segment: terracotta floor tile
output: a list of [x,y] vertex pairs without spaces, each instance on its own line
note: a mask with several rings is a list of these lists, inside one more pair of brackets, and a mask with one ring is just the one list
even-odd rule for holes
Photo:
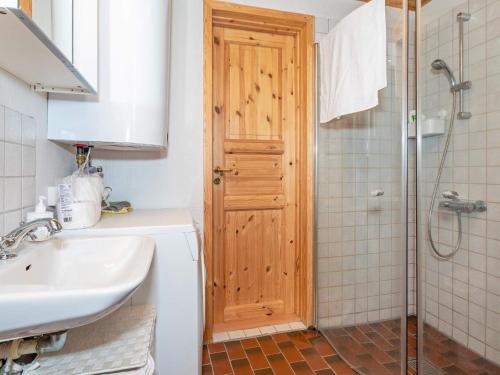
[[210,354],[214,353],[223,352],[226,350],[224,344],[225,343],[212,343],[208,345],[208,351]]
[[289,338],[293,343],[299,350],[301,349],[310,348],[313,346],[312,345],[308,339],[301,333],[303,332],[292,332],[288,333]]
[[251,338],[247,339],[241,340],[241,344],[244,349],[256,347],[259,347],[259,345],[258,341],[254,338]]
[[338,336],[336,337],[329,337],[332,342],[335,349],[348,363],[354,366],[361,366],[361,364],[356,355],[362,354],[367,352],[365,348],[361,347],[361,344],[360,344],[350,336]]
[[226,352],[219,352],[210,355],[211,362],[214,375],[222,375],[231,374],[233,373],[230,362],[229,363],[229,358]]
[[255,375],[274,375],[273,370],[270,368],[265,368],[267,369],[262,369],[254,371]]
[[390,363],[394,361],[394,359],[381,349],[373,343],[365,343],[367,344],[362,344],[365,349],[381,364]]
[[[387,363],[383,365],[386,370],[392,375],[399,375],[401,372],[401,367],[400,363]],[[409,374],[412,372],[408,371],[408,375]]]
[[360,331],[364,333],[365,332],[369,332],[374,330],[367,324],[361,324],[357,326],[357,327]]
[[271,366],[271,367],[276,375],[294,375],[294,373],[290,365],[286,360],[282,353],[278,354],[275,354],[267,356],[267,358]]
[[330,369],[324,369],[322,370],[316,371],[315,374],[318,375],[335,375],[333,371]]
[[383,375],[391,375],[389,374],[393,373],[384,366],[375,360],[371,354],[365,353],[367,354],[362,354],[357,356],[361,364],[361,367],[363,367],[367,369],[364,373],[370,374]]
[[365,343],[371,342],[372,340],[364,333],[356,327],[349,327],[345,329],[348,333],[351,336],[355,339],[362,344]]
[[306,361],[302,361],[298,362],[295,362],[291,363],[291,366],[296,375],[313,375],[315,374],[311,369],[307,363]]
[[443,368],[445,374],[450,375],[471,375],[469,374],[468,374],[456,366],[454,365],[451,366]]
[[271,336],[276,343],[282,342],[285,341],[289,341],[290,339],[290,338],[287,333],[276,333]]
[[315,371],[327,368],[329,367],[328,365],[323,358],[319,355],[315,349],[311,347],[312,348],[305,348],[300,350],[301,353],[311,368],[311,369]]
[[399,362],[401,355],[399,347],[398,349],[394,349],[389,351],[385,351],[386,354],[393,358],[393,360],[398,360]]
[[232,342],[228,342],[224,343],[227,352],[230,360],[234,360],[239,359],[246,358],[246,354],[242,346],[240,341],[230,341]]
[[298,350],[291,341],[287,341],[285,342],[280,342],[278,345],[281,352],[290,363],[295,362],[304,361],[304,357],[302,356]]
[[263,336],[265,337],[260,337],[256,340],[258,340],[259,344],[263,351],[265,355],[269,355],[276,354],[280,353],[280,350],[276,344],[273,340],[271,336]]
[[365,334],[370,338],[372,342],[376,345],[382,350],[391,350],[396,348],[377,332],[369,332]]
[[203,365],[202,368],[202,375],[213,375],[212,367],[209,363],[208,365]]
[[231,363],[235,375],[253,375],[254,373],[249,362],[247,358],[242,358],[244,359],[240,359],[232,360]]
[[356,375],[357,373],[353,370],[351,368],[347,363],[342,360],[339,355],[332,355],[334,356],[325,357],[324,359],[328,364],[330,368],[334,371],[336,375]]
[[328,356],[336,354],[335,350],[333,348],[322,335],[309,340],[320,356],[325,357],[323,356]]
[[202,365],[205,365],[210,364],[210,360],[207,346],[204,346],[202,352]]
[[313,329],[310,329],[302,331],[302,334],[308,339],[314,338],[315,337],[322,336],[319,332],[319,331]]
[[251,365],[254,370],[269,368],[270,366],[267,360],[260,347],[256,347],[252,348],[244,349]]

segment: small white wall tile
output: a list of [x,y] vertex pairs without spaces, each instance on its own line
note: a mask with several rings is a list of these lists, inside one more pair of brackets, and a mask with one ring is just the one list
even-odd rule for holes
[[[37,202],[36,201],[36,182],[34,177],[23,177],[22,180],[22,208],[34,206]],[[23,214],[23,218],[25,217]]]
[[22,144],[25,145],[31,146],[35,146],[36,142],[36,122],[34,118],[29,116],[23,115],[22,118]]
[[22,146],[22,175],[25,176],[35,176],[36,174],[36,150],[34,147],[28,146]]
[[21,176],[22,172],[22,147],[18,144],[9,143],[5,143],[5,164],[4,175],[8,177],[16,177]]
[[5,174],[5,143],[2,141],[0,141],[0,176],[4,176]]
[[22,140],[22,125],[21,114],[11,109],[6,107],[5,110],[5,141],[21,144]]
[[5,219],[4,234],[8,233],[18,227],[20,223],[22,220],[22,212],[21,210],[17,210],[15,211],[7,212],[5,215]]
[[0,140],[2,140],[4,139],[5,131],[5,107],[1,105],[0,106]]
[[[6,180],[2,177],[0,177],[0,212],[3,212],[4,210],[4,195],[5,197],[4,188],[4,180]],[[3,225],[0,226],[0,231],[3,230]]]
[[20,210],[22,206],[22,187],[21,178],[16,177],[14,178],[5,178],[4,181],[4,211]]

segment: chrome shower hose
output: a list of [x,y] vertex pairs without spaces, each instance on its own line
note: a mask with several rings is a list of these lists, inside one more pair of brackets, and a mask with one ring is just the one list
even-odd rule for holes
[[427,224],[427,230],[430,244],[432,249],[437,257],[444,260],[451,259],[459,250],[462,239],[462,224],[461,213],[457,211],[458,229],[458,239],[453,251],[447,254],[440,252],[434,242],[432,235],[432,216],[439,189],[439,186],[450,143],[455,123],[456,107],[456,102],[457,92],[453,92],[453,101],[452,110],[447,137],[440,163],[434,187],[429,209]]

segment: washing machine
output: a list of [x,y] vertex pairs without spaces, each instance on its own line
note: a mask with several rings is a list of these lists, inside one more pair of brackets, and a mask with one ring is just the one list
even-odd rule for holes
[[98,224],[91,228],[63,231],[60,236],[108,236],[131,235],[149,236],[155,239],[156,247],[153,263],[147,278],[127,303],[134,304],[156,304],[157,315],[153,353],[156,375],[195,375],[201,373],[201,363],[203,339],[204,311],[204,278],[203,257],[201,251],[199,234],[188,209],[159,209],[157,210],[135,210],[128,214],[116,215],[104,215]]

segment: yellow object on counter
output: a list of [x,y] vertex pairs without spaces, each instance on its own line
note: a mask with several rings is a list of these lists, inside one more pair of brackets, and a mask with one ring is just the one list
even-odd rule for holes
[[109,202],[108,206],[102,208],[102,213],[109,214],[125,214],[131,212],[133,209],[129,201],[114,201],[113,202]]

